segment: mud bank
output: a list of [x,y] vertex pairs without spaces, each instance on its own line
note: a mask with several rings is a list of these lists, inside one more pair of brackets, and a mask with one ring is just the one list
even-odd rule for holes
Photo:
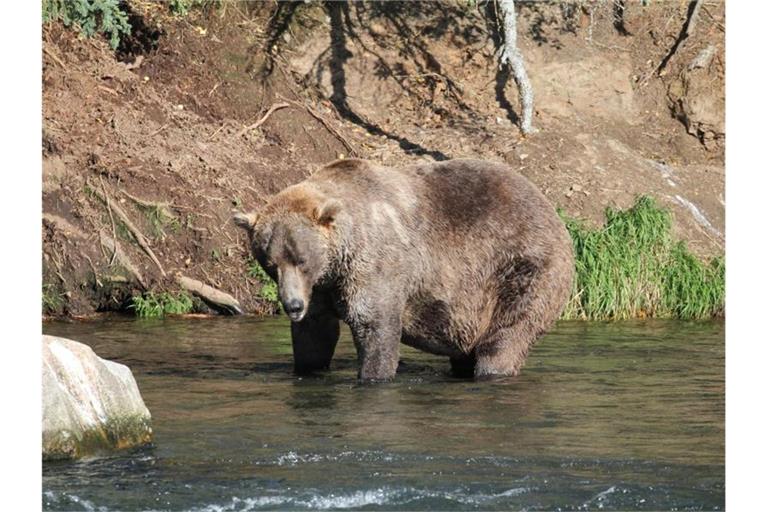
[[[661,77],[653,73],[677,40],[687,12],[678,3],[627,6],[619,30],[609,5],[523,3],[519,15],[519,40],[536,93],[535,134],[522,138],[515,124],[519,110],[514,82],[496,65],[497,30],[493,10],[457,3],[224,3],[218,8],[192,10],[185,16],[174,15],[163,2],[129,2],[132,38],[115,52],[103,38],[83,39],[57,22],[44,26],[43,79],[43,229],[44,313],[53,316],[75,316],[128,308],[132,296],[150,291],[177,293],[179,273],[231,294],[248,313],[274,313],[273,303],[260,295],[264,286],[257,273],[249,271],[243,235],[230,221],[232,210],[258,207],[271,194],[306,177],[319,166],[340,156],[357,156],[393,165],[418,159],[483,158],[513,164],[570,216],[600,224],[605,206],[628,208],[639,194],[648,194],[673,211],[673,232],[701,257],[724,252],[724,136],[722,132],[724,57],[724,8],[708,5],[694,32],[670,59]],[[120,212],[130,219],[135,231],[122,222]],[[256,129],[243,129],[265,119]]]

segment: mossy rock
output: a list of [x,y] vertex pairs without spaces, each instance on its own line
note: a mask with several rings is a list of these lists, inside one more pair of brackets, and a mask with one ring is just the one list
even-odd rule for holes
[[44,460],[72,459],[119,449],[129,448],[149,443],[152,437],[151,416],[142,399],[136,382],[129,368],[123,365],[99,358],[90,347],[71,340],[43,335],[43,428],[42,436]]

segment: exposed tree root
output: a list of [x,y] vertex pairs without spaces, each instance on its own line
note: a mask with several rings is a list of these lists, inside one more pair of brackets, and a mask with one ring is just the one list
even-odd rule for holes
[[133,223],[125,212],[118,206],[110,202],[105,188],[104,192],[92,187],[93,192],[106,204],[108,210],[114,212],[134,237],[141,248],[146,253],[159,269],[164,278],[166,274],[160,262],[149,245],[149,241]]
[[341,135],[338,131],[325,120],[323,116],[307,105],[298,101],[288,100],[288,101],[298,107],[303,108],[313,117],[319,121],[332,135],[343,144],[349,153],[349,155],[355,157],[360,156],[358,152],[351,145],[346,138]]
[[236,134],[236,138],[240,137],[246,133],[261,126],[269,117],[274,112],[282,108],[286,108],[290,106],[288,103],[278,103],[271,106],[268,110],[263,117],[253,124],[246,127],[241,130]]
[[127,255],[122,250],[118,242],[103,231],[99,231],[100,243],[105,250],[113,254],[113,258],[128,272],[135,281],[139,283],[142,288],[146,290],[148,288],[146,283],[140,272]]

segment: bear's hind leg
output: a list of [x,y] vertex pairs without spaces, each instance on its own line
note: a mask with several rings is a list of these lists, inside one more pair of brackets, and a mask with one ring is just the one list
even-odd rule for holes
[[308,316],[299,322],[291,322],[291,328],[295,373],[304,374],[317,370],[328,369],[340,334],[339,320],[332,315],[318,315],[316,316]]
[[517,327],[499,329],[478,345],[475,352],[477,360],[474,369],[474,376],[479,379],[500,376],[517,376],[527,356],[529,348],[535,340],[535,336],[527,335]]
[[561,261],[538,266],[528,259],[521,258],[502,268],[497,302],[492,321],[494,328],[490,329],[475,347],[477,362],[475,366],[475,378],[485,378],[496,376],[515,376],[519,374],[531,347],[536,341],[556,320],[569,296],[572,283],[572,271]]

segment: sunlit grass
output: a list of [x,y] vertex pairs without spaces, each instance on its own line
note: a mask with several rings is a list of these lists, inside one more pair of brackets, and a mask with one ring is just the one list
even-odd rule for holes
[[132,302],[129,308],[133,309],[137,317],[145,318],[158,318],[167,315],[192,313],[194,307],[194,303],[192,299],[188,294],[181,292],[175,295],[167,292],[149,292],[142,295],[137,295],[132,298]]
[[267,302],[272,306],[277,309],[280,305],[278,294],[278,288],[277,284],[264,270],[257,261],[252,259],[248,261],[247,272],[249,276],[258,280],[260,284],[260,289],[258,293],[259,298],[260,298]]
[[647,317],[659,317],[688,319],[713,317],[722,314],[724,306],[725,263],[722,256],[705,263],[689,251],[684,242],[674,241],[671,235],[671,212],[658,206],[652,198],[642,195],[631,208],[624,210],[607,208],[605,226],[595,229],[589,228],[581,221],[561,215],[573,240],[576,272],[574,291],[562,318],[570,319],[617,319]]

